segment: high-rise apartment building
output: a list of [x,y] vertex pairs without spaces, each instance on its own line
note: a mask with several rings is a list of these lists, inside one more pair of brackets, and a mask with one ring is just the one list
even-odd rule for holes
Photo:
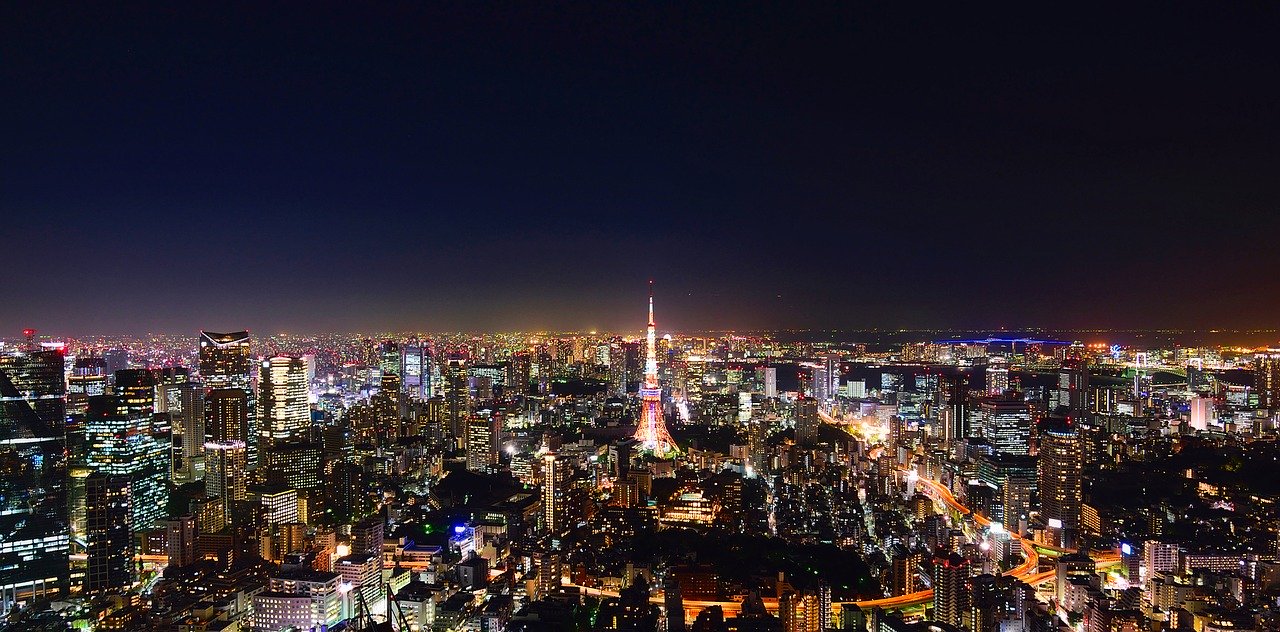
[[963,625],[968,607],[968,588],[967,584],[970,574],[970,564],[966,559],[956,553],[938,555],[934,560],[933,587],[933,619],[958,627]]
[[246,500],[247,454],[244,442],[236,440],[214,441],[205,444],[206,464],[205,486],[206,496],[221,499],[229,506],[234,501]]
[[1050,533],[1058,541],[1050,543],[1065,547],[1074,547],[1080,523],[1082,499],[1082,447],[1076,424],[1071,420],[1054,420],[1043,428],[1040,436],[1039,476],[1040,513]]
[[1280,349],[1269,348],[1254,355],[1254,378],[1259,408],[1280,408]]
[[196,551],[197,521],[195,515],[183,515],[165,521],[168,564],[173,567],[178,568],[188,565],[196,561]]
[[989,397],[1001,397],[1010,389],[1009,369],[1008,362],[1004,357],[996,356],[989,358],[987,367],[985,371],[986,385],[986,392]]
[[541,492],[542,496],[542,519],[543,527],[548,533],[555,534],[559,533],[565,526],[564,522],[565,482],[566,477],[565,464],[558,459],[554,453],[548,452],[543,457],[542,475],[543,479]]
[[817,442],[821,421],[818,412],[818,400],[813,398],[796,399],[794,412],[795,436],[796,443],[800,445],[811,445]]

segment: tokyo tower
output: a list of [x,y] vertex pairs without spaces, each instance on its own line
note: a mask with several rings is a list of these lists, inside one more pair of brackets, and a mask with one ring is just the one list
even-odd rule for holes
[[666,427],[661,402],[662,391],[658,381],[655,339],[655,326],[653,312],[653,297],[652,282],[650,282],[649,309],[646,344],[645,380],[638,390],[641,399],[642,413],[635,437],[640,444],[641,450],[663,458],[680,452]]

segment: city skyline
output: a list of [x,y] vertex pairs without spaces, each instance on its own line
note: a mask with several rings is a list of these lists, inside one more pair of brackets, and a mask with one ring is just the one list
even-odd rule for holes
[[1267,108],[1278,97],[1270,38],[1276,7],[1244,4],[1185,12],[1112,7],[1106,18],[934,8],[928,13],[850,6],[807,9],[627,6],[491,8],[448,6],[292,11],[57,7],[44,4],[6,7],[6,61],[6,184],[0,192],[11,259],[27,263],[8,279],[22,299],[0,305],[0,331],[181,331],[214,322],[266,331],[621,329],[631,308],[623,288],[657,278],[667,321],[683,329],[915,327],[1267,327],[1280,304],[1270,270],[1280,259],[1249,241],[1276,228],[1278,124]]
[[1007,7],[852,3],[320,3],[10,3],[0,6],[0,166],[4,276],[0,306],[0,632],[1263,632],[1280,626],[1280,250],[1266,245],[1280,228],[1279,3]]

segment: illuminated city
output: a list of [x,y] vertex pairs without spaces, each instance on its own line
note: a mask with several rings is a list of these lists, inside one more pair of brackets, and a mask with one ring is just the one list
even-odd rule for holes
[[310,7],[9,7],[5,72],[14,88],[6,153],[6,301],[0,308],[0,632],[1261,632],[1280,627],[1280,259],[1266,241],[1280,226],[1273,7],[1207,5],[1183,14],[982,15],[980,8],[748,5],[319,5]]

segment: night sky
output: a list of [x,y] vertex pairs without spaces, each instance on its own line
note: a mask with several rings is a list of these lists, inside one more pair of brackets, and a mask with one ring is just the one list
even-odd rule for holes
[[0,235],[4,246],[0,336],[27,326],[64,334],[248,329],[266,331],[642,328],[647,280],[655,280],[663,328],[1004,326],[1271,327],[1280,313],[1280,53],[1280,3],[1153,4],[1139,8],[1029,5],[987,13],[930,3],[776,5],[664,3],[480,4],[403,3],[390,8],[295,3],[296,11],[173,2],[139,10],[9,2],[0,11]]

